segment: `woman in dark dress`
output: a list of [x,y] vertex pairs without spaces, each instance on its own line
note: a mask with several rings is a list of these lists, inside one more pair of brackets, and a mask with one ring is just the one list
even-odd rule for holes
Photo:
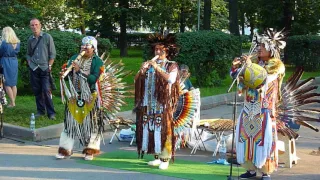
[[15,101],[17,93],[17,89],[16,84],[17,86],[18,68],[18,64],[17,55],[20,50],[20,41],[11,27],[4,27],[2,31],[1,43],[0,50],[0,63],[3,67],[3,72],[5,80],[4,84],[5,86],[5,90],[7,94],[10,99],[10,103],[7,107],[14,107],[15,105]]

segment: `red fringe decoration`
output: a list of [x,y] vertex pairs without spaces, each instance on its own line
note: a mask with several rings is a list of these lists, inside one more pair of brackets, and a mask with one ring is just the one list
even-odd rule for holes
[[71,156],[72,154],[72,152],[61,147],[59,147],[58,152],[59,153],[65,156]]
[[85,148],[82,152],[82,154],[95,155],[100,153],[100,150],[98,150],[90,148]]

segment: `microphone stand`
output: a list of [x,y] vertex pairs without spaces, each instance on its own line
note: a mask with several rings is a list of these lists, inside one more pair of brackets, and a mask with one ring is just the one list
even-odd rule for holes
[[[232,176],[233,160],[234,139],[235,137],[235,124],[236,120],[237,104],[237,91],[236,89],[234,98],[233,115],[233,120],[232,137],[232,142],[231,157],[230,172],[228,177],[227,180],[232,180]],[[243,61],[242,66],[238,72],[237,73],[237,74],[229,88],[227,92],[229,93],[236,82],[238,82],[239,75],[240,75],[247,65],[246,61],[247,60]],[[250,50],[249,52],[249,56],[251,55],[256,46],[257,45],[253,45]]]
[[[234,98],[233,113],[233,120],[232,137],[232,141],[231,156],[231,160],[229,176],[228,176],[227,180],[232,180],[233,161],[234,149],[235,130],[236,115],[237,109],[237,89],[234,94]],[[228,94],[234,85],[236,81],[237,83],[240,74],[243,70],[246,65],[246,63],[243,63],[243,64],[236,76],[236,77],[233,81],[227,92],[228,92]]]
[[[237,104],[237,89],[236,89],[234,98],[233,115],[233,120],[232,137],[232,142],[231,157],[230,172],[228,177],[227,180],[232,180],[232,176],[233,160],[234,139],[235,137],[235,124],[236,120]],[[228,93],[230,92],[236,81],[237,83],[238,81],[239,76],[247,65],[246,60],[242,62],[242,66],[238,72],[235,78],[229,88],[227,92]],[[256,32],[255,32],[253,37],[252,39],[252,43],[249,52],[249,56],[254,52],[257,46],[257,40],[258,36]],[[242,46],[241,48],[241,55],[242,53]],[[241,39],[240,40],[241,42]]]

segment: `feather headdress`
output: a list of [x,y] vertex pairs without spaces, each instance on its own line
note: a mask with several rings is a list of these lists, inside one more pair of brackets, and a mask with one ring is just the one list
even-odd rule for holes
[[272,28],[267,28],[264,34],[260,35],[256,34],[256,39],[257,43],[262,44],[264,44],[267,51],[271,52],[271,57],[276,57],[274,58],[280,59],[280,50],[285,48],[286,44],[286,43],[284,40],[286,36],[286,34],[282,28],[282,30],[277,32],[277,31]]
[[157,34],[153,34],[149,35],[148,39],[147,40],[150,45],[152,49],[153,52],[154,50],[156,45],[163,45],[166,49],[167,47],[167,58],[168,60],[172,60],[175,56],[177,56],[179,52],[179,48],[177,46],[175,42],[176,40],[174,35],[172,34],[164,35],[156,33]]

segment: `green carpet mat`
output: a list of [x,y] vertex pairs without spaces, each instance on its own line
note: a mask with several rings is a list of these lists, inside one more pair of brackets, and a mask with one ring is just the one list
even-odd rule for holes
[[[219,180],[226,180],[229,174],[230,166],[213,164],[206,164],[206,162],[200,162],[181,160],[177,158],[174,163],[170,163],[168,170],[159,170],[158,167],[148,166],[147,163],[148,161],[153,160],[153,156],[149,155],[145,155],[143,159],[137,159],[137,153],[128,151],[118,151],[106,153],[94,158],[94,160],[92,161],[79,160],[78,162],[111,168],[139,172],[155,174],[174,177],[187,179],[206,180],[210,179]],[[233,176],[238,176],[238,169],[240,173],[244,172],[244,168],[238,168],[234,165]],[[210,159],[207,160],[210,161]]]

